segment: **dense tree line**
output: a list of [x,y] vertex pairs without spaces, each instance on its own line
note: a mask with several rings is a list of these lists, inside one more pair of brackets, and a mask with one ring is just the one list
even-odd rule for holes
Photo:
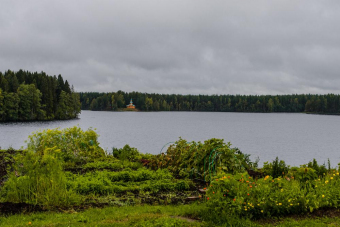
[[0,72],[0,122],[9,121],[25,121],[42,120],[65,119],[75,118],[80,112],[80,101],[79,94],[74,92],[68,81],[63,79],[61,75],[55,76],[49,76],[44,72],[39,73],[20,70],[17,73],[7,69],[4,73]]
[[303,94],[281,95],[187,95],[165,94],[151,94],[136,92],[127,93],[122,91],[108,93],[100,93],[92,92],[80,93],[80,98],[83,110],[117,110],[121,108],[125,108],[131,98],[138,109],[144,111],[206,111],[229,112],[300,112],[323,113],[336,114],[340,113],[340,96],[332,94],[322,95]]

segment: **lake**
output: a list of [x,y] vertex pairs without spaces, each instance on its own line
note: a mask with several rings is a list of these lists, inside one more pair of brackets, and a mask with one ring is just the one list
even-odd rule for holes
[[277,156],[288,164],[297,166],[308,162],[315,158],[320,163],[326,162],[329,157],[334,168],[340,161],[340,116],[285,113],[237,113],[215,112],[105,112],[83,111],[78,119],[65,121],[39,122],[28,122],[0,123],[0,147],[4,149],[9,147],[18,148],[25,145],[25,141],[32,132],[43,129],[60,127],[65,128],[77,125],[85,130],[90,127],[96,128],[101,146],[109,151],[113,147],[121,148],[126,144],[135,147],[141,152],[146,153],[158,154],[166,143],[176,141],[180,137],[189,141],[202,141],[212,138],[221,138],[231,142],[233,147],[238,147],[242,152],[250,154],[252,160],[260,157],[260,164],[266,161],[272,161]]

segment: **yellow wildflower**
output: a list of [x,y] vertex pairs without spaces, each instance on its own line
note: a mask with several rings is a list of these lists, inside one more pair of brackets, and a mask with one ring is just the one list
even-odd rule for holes
[[322,195],[322,198],[326,197],[324,196],[326,195]]

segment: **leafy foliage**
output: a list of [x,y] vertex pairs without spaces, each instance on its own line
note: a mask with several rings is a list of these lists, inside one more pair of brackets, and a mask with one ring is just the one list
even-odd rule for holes
[[319,166],[317,162],[314,158],[313,161],[308,163],[307,167],[308,166],[310,168],[314,169],[316,174],[319,176],[322,176],[326,174],[329,170],[328,171],[325,165],[326,164],[320,165]]
[[[169,193],[187,191],[193,188],[193,183],[189,180],[176,180],[167,169],[155,171],[146,169],[139,159],[151,156],[141,154],[134,148],[129,147],[128,145],[121,149],[115,149],[116,153],[112,155],[106,154],[102,148],[100,148],[97,139],[98,135],[91,129],[84,131],[77,127],[61,129],[46,130],[34,133],[30,136],[27,146],[27,152],[15,158],[14,163],[1,190],[2,201],[11,202],[22,202],[47,206],[70,206],[85,200],[89,196],[106,196],[117,195],[121,196],[129,193],[133,193],[137,195],[141,194],[147,199],[146,193]],[[80,171],[81,174],[76,174],[64,171],[67,169],[73,170],[79,168],[85,171]]]
[[[257,167],[257,163],[252,163],[247,155],[218,139],[211,139],[204,142],[188,142],[181,139],[169,147],[166,154],[154,155],[139,154],[138,150],[127,145],[121,149],[113,149],[112,155],[106,154],[97,141],[98,135],[91,129],[84,131],[77,127],[66,129],[55,129],[34,133],[29,138],[27,151],[7,153],[0,151],[0,170],[6,168],[7,177],[2,176],[2,184],[0,194],[1,202],[25,203],[42,205],[49,208],[58,207],[70,207],[80,204],[93,204],[97,203],[120,206],[149,203],[154,204],[173,204],[183,203],[188,196],[192,196],[196,186],[189,178],[202,179],[208,181],[206,195],[197,202],[195,216],[210,223],[234,226],[251,226],[255,225],[250,219],[306,213],[322,208],[340,207],[340,179],[339,172],[319,164],[314,160],[306,165],[291,168],[277,158],[270,163],[265,163],[262,171],[268,175],[264,178],[254,179],[244,171]],[[92,221],[82,215],[78,222],[87,223]],[[148,161],[148,167],[143,166],[140,159]],[[83,171],[75,172],[68,167],[79,168]],[[145,222],[153,224],[160,222],[155,221]]]
[[49,129],[34,133],[30,135],[28,140],[27,147],[29,151],[33,151],[41,155],[42,155],[46,148],[51,148],[56,147],[61,150],[60,154],[63,160],[67,162],[74,163],[81,162],[79,163],[84,163],[94,159],[106,158],[106,154],[103,149],[99,146],[98,137],[97,133],[91,129],[84,131],[80,128],[76,126],[72,127],[61,130],[59,128],[55,129]]
[[340,204],[340,193],[338,190],[340,183],[339,172],[332,172],[328,174],[323,178],[315,178],[315,172],[312,168],[307,170],[306,174],[301,172],[304,168],[300,168],[294,177],[290,178],[274,178],[269,175],[262,179],[255,181],[246,173],[233,175],[221,175],[212,182],[207,194],[206,204],[211,212],[216,212],[222,217],[226,214],[235,215],[245,217],[255,218],[271,216],[277,216],[289,214],[296,214],[308,212],[324,207],[338,207]]
[[12,148],[10,148],[6,150],[0,150],[0,186],[5,179],[6,181],[7,176],[7,172],[10,171],[11,166],[13,165],[15,160],[15,156],[19,154],[25,153],[25,151],[21,150],[15,150]]
[[182,177],[188,177],[202,179],[209,182],[211,175],[221,172],[235,173],[244,171],[252,166],[251,162],[248,155],[244,155],[238,148],[230,148],[231,144],[229,143],[225,144],[222,139],[212,139],[208,140],[203,143],[199,142],[198,143],[194,142],[188,143],[186,140],[180,139],[168,148],[167,152],[153,157],[149,165],[153,169],[164,168],[168,169],[177,176]]
[[265,161],[262,170],[264,174],[272,176],[274,178],[281,177],[288,173],[289,169],[289,168],[285,163],[283,160],[279,160],[277,156],[276,158],[272,163],[266,162]]
[[36,204],[48,206],[67,206],[77,202],[77,196],[71,191],[66,188],[66,178],[62,168],[62,162],[60,158],[60,150],[55,147],[51,148],[47,148],[40,154],[29,151],[23,155],[18,155],[15,159],[14,171],[11,172],[1,191],[2,199],[7,202]]
[[68,172],[68,187],[81,194],[88,194],[105,195],[114,193],[119,194],[129,192],[139,193],[139,191],[148,191],[152,192],[167,191],[176,191],[189,190],[192,186],[188,180],[174,180],[172,176],[168,171],[164,170],[153,171],[147,170],[130,171],[126,170],[118,173],[105,171],[88,173],[84,175],[75,175]]
[[142,154],[135,148],[133,148],[128,145],[125,145],[124,147],[120,149],[114,148],[112,149],[112,153],[113,157],[114,157],[120,160],[126,160],[131,162],[135,162],[140,160],[146,156]]
[[66,80],[65,83],[61,76],[48,76],[45,72],[37,73],[38,72],[33,73],[21,70],[15,72],[8,70],[3,75],[0,71],[0,121],[27,121],[40,120],[67,119],[76,118],[80,112],[80,107],[81,107],[79,94],[75,93]]
[[86,163],[86,164],[81,167],[85,170],[92,170],[90,171],[98,170],[102,170],[121,171],[127,169],[137,170],[138,169],[143,168],[143,167],[142,163],[138,162],[132,162],[124,160],[115,160],[114,162],[106,161],[98,161]]

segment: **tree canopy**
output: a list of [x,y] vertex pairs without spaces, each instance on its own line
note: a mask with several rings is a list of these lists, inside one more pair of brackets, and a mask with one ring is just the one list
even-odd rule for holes
[[80,101],[79,94],[74,92],[72,87],[70,88],[68,81],[64,81],[61,75],[55,76],[49,76],[44,72],[39,73],[20,70],[17,73],[7,69],[4,73],[0,72],[0,122],[9,121],[25,121],[42,120],[67,119],[76,118],[80,111]]
[[137,92],[128,92],[118,91],[116,92],[106,93],[90,92],[80,93],[80,99],[83,110],[117,110],[125,107],[132,98],[137,109],[144,111],[204,111],[227,112],[306,112],[315,113],[340,114],[340,95],[330,94],[323,95],[311,94],[272,95],[191,95],[143,93]]

